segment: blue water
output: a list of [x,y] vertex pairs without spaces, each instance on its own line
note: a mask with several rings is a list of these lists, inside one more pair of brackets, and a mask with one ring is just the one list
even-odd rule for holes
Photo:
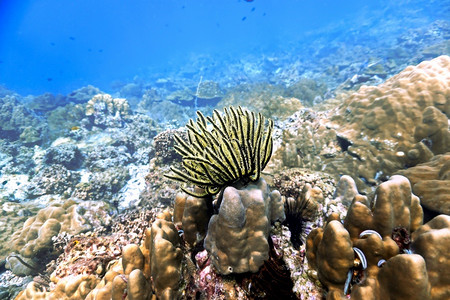
[[[391,1],[377,0],[367,1],[357,0],[347,1],[325,0],[321,1],[291,0],[207,0],[135,0],[131,1],[117,0],[35,0],[31,1],[1,0],[0,8],[0,84],[23,95],[48,92],[66,94],[75,89],[90,84],[108,92],[115,81],[129,82],[138,77],[144,80],[158,76],[164,77],[183,68],[200,69],[198,57],[207,57],[208,64],[219,70],[227,68],[227,64],[248,56],[259,57],[281,53],[308,59],[315,41],[321,40],[326,49],[327,42],[338,39],[349,44],[377,45],[413,28],[430,23],[436,19],[449,18],[450,1]],[[376,37],[377,27],[380,31]]]

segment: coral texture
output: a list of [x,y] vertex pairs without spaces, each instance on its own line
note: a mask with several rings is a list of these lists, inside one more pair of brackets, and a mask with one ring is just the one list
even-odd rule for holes
[[224,189],[218,214],[211,217],[208,227],[208,231],[204,244],[205,248],[211,253],[211,258],[214,265],[221,274],[239,273],[248,272],[257,272],[263,264],[269,257],[269,245],[267,240],[269,233],[271,222],[278,220],[283,221],[285,217],[284,212],[283,204],[280,193],[276,190],[271,193],[267,184],[264,179],[260,178],[257,182],[251,183],[244,187],[239,189],[231,186]]
[[118,98],[112,98],[112,96],[107,94],[97,94],[88,101],[86,105],[86,109],[85,113],[91,120],[92,125],[100,127],[122,127],[123,123],[130,113],[130,108],[128,103],[126,99]]
[[180,239],[177,230],[172,222],[162,219],[156,219],[151,228],[151,255],[150,262],[151,274],[156,295],[161,299],[176,299],[178,294],[178,290],[181,279],[181,263],[183,255],[180,246]]
[[285,89],[282,85],[276,85],[257,83],[255,84],[246,84],[240,85],[230,90],[217,105],[218,108],[229,106],[244,106],[251,110],[260,112],[263,116],[272,118],[277,117],[282,118],[286,118],[296,111],[303,107],[302,102],[297,98],[295,96],[300,94],[295,91],[289,91],[287,95]]
[[369,186],[375,186],[399,170],[428,161],[435,155],[445,153],[450,146],[449,139],[448,118],[450,114],[450,56],[441,56],[430,61],[425,61],[416,66],[410,66],[377,86],[361,86],[358,91],[342,96],[339,106],[326,112],[316,112],[304,109],[291,116],[285,123],[281,145],[275,145],[274,157],[267,167],[275,170],[284,167],[301,167],[324,171],[337,177],[343,174],[347,174],[353,177],[360,191],[370,192]]
[[96,276],[92,275],[79,275],[75,276],[69,276],[62,279],[57,283],[55,288],[50,292],[47,291],[34,281],[28,284],[25,290],[24,290],[14,299],[19,300],[40,299],[57,300],[61,299],[70,300],[84,300],[87,296],[90,291],[95,287],[99,280]]
[[177,194],[175,199],[174,212],[174,216],[173,220],[176,225],[183,230],[184,239],[189,245],[194,246],[205,238],[210,215],[208,207],[207,198],[200,198],[188,195],[181,192]]
[[349,145],[347,152],[358,159],[359,164],[357,177],[363,177],[369,180],[375,178],[377,172],[389,174],[405,166],[409,166],[426,161],[430,156],[429,151],[423,145],[428,140],[435,143],[440,140],[441,145],[431,145],[431,153],[440,154],[448,143],[448,125],[446,120],[450,115],[450,56],[441,56],[430,61],[423,62],[416,66],[410,66],[380,85],[376,86],[363,86],[355,93],[348,97],[335,113],[332,121],[339,126],[336,130],[339,138],[343,140]]
[[438,300],[450,299],[450,291],[448,288],[450,285],[450,252],[447,250],[450,249],[450,216],[446,215],[439,215],[427,223],[417,229],[412,235],[412,240],[411,247],[414,252],[421,255],[425,259],[428,277],[431,287],[431,298]]
[[[11,240],[11,249],[23,258],[32,266],[43,255],[47,255],[53,252],[53,245],[52,238],[57,236],[60,232],[66,232],[70,234],[76,234],[87,231],[92,229],[92,224],[106,224],[112,220],[107,214],[108,206],[103,206],[93,203],[86,202],[84,203],[78,203],[72,200],[68,200],[62,205],[55,203],[44,208],[39,211],[36,216],[31,217],[23,224],[23,228],[12,235]],[[10,267],[13,272],[23,274],[23,265],[19,259],[11,257],[9,260]],[[32,273],[36,271],[27,267],[27,271]]]
[[450,214],[450,152],[443,154],[434,156],[431,160],[427,162],[408,169],[399,171],[398,173],[407,177],[411,182],[413,193],[419,197],[422,205],[426,208],[436,212],[447,214]]
[[[408,180],[402,176],[396,175],[378,187],[374,199],[370,202],[367,197],[357,194],[353,200],[343,224],[335,216],[331,216],[324,228],[314,229],[307,238],[307,258],[311,267],[317,270],[318,279],[322,282],[329,291],[327,299],[335,299],[349,294],[356,299],[420,299],[429,299],[430,291],[427,272],[424,258],[420,255],[402,254],[409,253],[410,240],[409,235],[421,226],[423,213],[418,198],[411,193],[411,187]],[[337,197],[349,195],[354,191],[354,185],[349,178],[344,178],[345,184],[337,184],[341,186],[336,195]],[[416,283],[411,289],[410,282]]]

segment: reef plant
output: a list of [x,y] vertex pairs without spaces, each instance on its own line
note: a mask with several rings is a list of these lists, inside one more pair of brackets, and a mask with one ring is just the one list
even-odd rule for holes
[[185,183],[192,184],[200,188],[193,191],[185,187],[181,187],[184,192],[196,197],[204,197],[216,194],[228,186],[240,183],[245,184],[258,181],[262,171],[271,157],[273,145],[272,135],[273,121],[253,112],[239,106],[235,107],[224,108],[224,113],[214,110],[212,117],[205,117],[201,112],[197,110],[197,121],[190,120],[186,126],[188,130],[187,135],[187,142],[175,134],[175,143],[174,150],[182,156],[182,165],[184,170],[171,166],[171,173],[164,175],[171,179]]

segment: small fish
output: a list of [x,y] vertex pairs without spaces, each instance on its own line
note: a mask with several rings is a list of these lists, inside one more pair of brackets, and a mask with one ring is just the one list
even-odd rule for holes
[[53,79],[54,78],[48,77],[47,80],[49,82],[51,82]]
[[253,2],[253,0],[244,0],[247,2]]
[[241,20],[241,21],[245,21],[247,18],[245,15]]
[[72,126],[70,130],[72,131],[76,131],[80,129],[80,127],[78,126],[73,126],[73,128]]
[[75,40],[75,37],[71,36],[68,38],[73,41]]
[[251,12],[254,12],[255,11],[255,7],[254,6],[251,10]]
[[55,46],[56,44],[53,42],[50,43],[51,46]]

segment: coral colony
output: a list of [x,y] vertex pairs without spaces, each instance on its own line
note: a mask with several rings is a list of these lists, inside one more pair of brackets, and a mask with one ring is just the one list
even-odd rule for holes
[[[221,64],[208,56],[192,56],[188,66],[180,66],[166,74],[152,73],[148,78],[136,76],[132,81],[114,83],[109,94],[89,84],[66,95],[23,96],[0,85],[0,299],[48,299],[85,300],[265,299],[450,300],[450,64],[449,47],[450,25],[446,19],[426,25],[409,16],[401,20],[417,25],[400,36],[394,22],[371,28],[364,18],[364,37],[356,34],[360,25],[352,22],[352,34],[341,37],[333,30],[331,40],[310,38],[308,47],[298,45],[295,51],[235,58],[229,53]],[[238,25],[252,27],[257,14],[264,19],[272,18],[270,11],[262,11],[262,1],[235,1],[237,5],[246,5],[247,14],[237,16]],[[44,84],[57,84],[61,78],[44,74]],[[85,38],[70,34],[69,42],[75,46]],[[419,1],[424,5],[439,5],[438,1]],[[379,39],[380,31],[390,38]],[[189,0],[181,10],[187,13]]]

